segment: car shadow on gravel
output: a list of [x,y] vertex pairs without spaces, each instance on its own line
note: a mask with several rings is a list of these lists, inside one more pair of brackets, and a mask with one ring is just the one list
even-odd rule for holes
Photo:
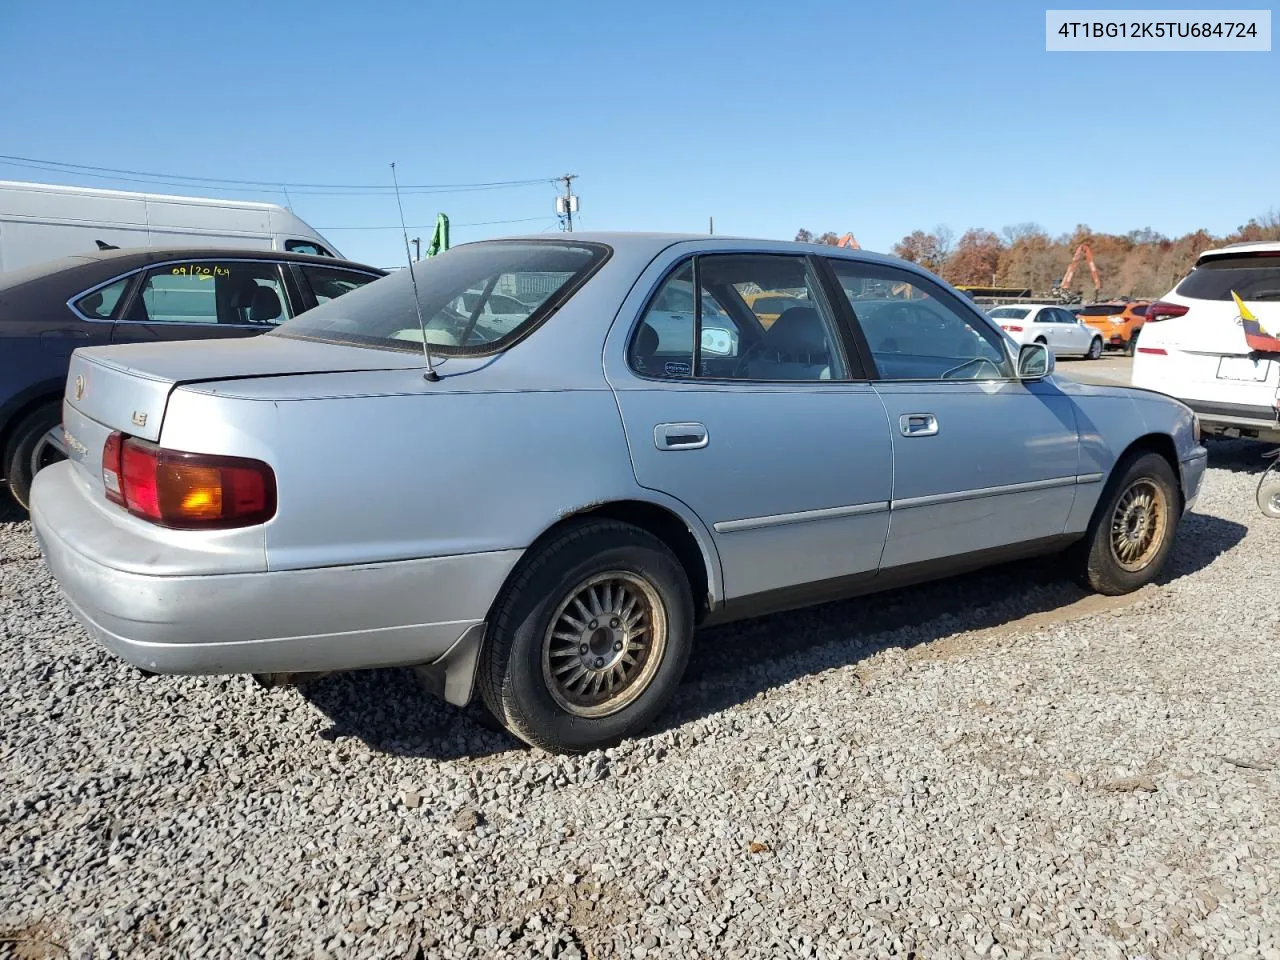
[[1207,437],[1203,442],[1208,452],[1210,467],[1226,470],[1235,473],[1261,474],[1273,461],[1264,455],[1277,448],[1276,444],[1255,441]]
[[[1064,577],[1061,559],[1050,557],[995,567],[949,579],[702,630],[679,694],[651,733],[665,730],[753,699],[758,693],[810,674],[857,663],[883,649],[916,647],[960,632],[1015,627],[1022,619],[1060,612],[1066,617],[1088,614],[1081,601],[1096,597]],[[302,696],[327,717],[331,725],[320,734],[326,739],[358,738],[373,750],[394,755],[440,759],[472,758],[524,748],[523,743],[500,729],[478,704],[462,710],[439,700],[422,687],[411,669],[384,669],[332,675],[299,687]],[[1171,559],[1158,582],[1164,584],[1202,570],[1245,537],[1245,526],[1217,517],[1192,513],[1183,520]]]
[[479,757],[521,748],[524,744],[501,728],[477,703],[464,709],[449,704],[426,690],[412,668],[355,671],[327,676],[299,686],[299,694],[327,717],[331,725],[319,735],[331,741],[355,737],[374,750],[387,754],[444,760]]
[[27,513],[10,497],[7,491],[0,492],[0,523],[14,523],[24,521],[28,519]]
[[[661,730],[671,728],[750,700],[762,692],[805,676],[858,663],[887,648],[909,649],[970,631],[1032,629],[1035,624],[1069,619],[1138,602],[1138,597],[1104,598],[1085,590],[1064,575],[1062,558],[1048,557],[997,566],[947,579],[703,630],[699,635],[682,690],[659,722]],[[1202,570],[1243,539],[1248,529],[1240,523],[1194,512],[1184,517],[1166,568],[1156,582],[1161,586]]]

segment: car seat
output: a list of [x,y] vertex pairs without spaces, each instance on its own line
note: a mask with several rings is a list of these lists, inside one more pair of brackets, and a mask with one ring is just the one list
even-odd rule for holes
[[252,296],[249,313],[249,323],[261,323],[278,322],[282,315],[283,309],[281,301],[275,290],[266,286],[255,285],[256,288]]
[[823,380],[831,378],[830,364],[831,354],[825,325],[816,310],[811,307],[791,307],[782,312],[766,332],[747,363],[746,374],[749,379],[770,380]]
[[646,322],[642,322],[637,330],[631,346],[632,365],[637,371],[645,373],[657,372],[648,370],[648,365],[659,346],[659,336],[652,326]]

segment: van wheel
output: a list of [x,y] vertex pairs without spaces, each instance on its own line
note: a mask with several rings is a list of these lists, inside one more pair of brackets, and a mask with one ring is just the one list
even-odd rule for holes
[[64,450],[47,435],[61,423],[61,402],[43,404],[26,416],[16,427],[4,452],[3,463],[7,485],[12,497],[26,510],[29,506],[30,489],[35,473],[47,466],[65,458]]
[[1085,359],[1092,360],[1096,360],[1101,357],[1103,350],[1103,344],[1100,338],[1095,337],[1092,341],[1088,352]]
[[485,705],[517,737],[549,752],[576,753],[609,746],[648,726],[673,697],[686,667],[692,646],[694,610],[691,588],[680,563],[663,543],[641,529],[620,522],[584,520],[568,525],[528,560],[496,602],[479,668],[479,689]]
[[1070,553],[1075,577],[1084,587],[1106,595],[1119,595],[1132,592],[1153,581],[1162,570],[1172,546],[1182,507],[1182,502],[1177,479],[1167,461],[1157,453],[1143,453],[1117,464],[1100,499],[1085,536]]

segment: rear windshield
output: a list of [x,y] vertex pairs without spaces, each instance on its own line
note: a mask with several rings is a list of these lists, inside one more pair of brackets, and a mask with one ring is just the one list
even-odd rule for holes
[[1078,315],[1083,316],[1110,316],[1122,314],[1124,310],[1124,306],[1120,305],[1090,305],[1082,308],[1078,311]]
[[1280,300],[1280,256],[1260,256],[1256,254],[1213,258],[1198,266],[1176,287],[1176,293],[1185,297],[1205,300],[1229,301],[1233,290],[1244,300]]
[[988,312],[989,316],[995,319],[1024,319],[1029,313],[1029,308],[1009,307],[1001,307],[993,309]]
[[434,352],[446,356],[474,356],[492,353],[514,342],[546,318],[606,260],[610,250],[601,244],[536,241],[488,241],[466,244],[414,264],[421,318],[420,325],[413,295],[413,276],[406,268],[286,321],[269,334],[410,351],[420,351],[424,333]]

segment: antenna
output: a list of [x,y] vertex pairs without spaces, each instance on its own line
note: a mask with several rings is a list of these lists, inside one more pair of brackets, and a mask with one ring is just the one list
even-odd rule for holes
[[414,303],[421,335],[424,359],[428,370],[424,376],[427,381],[435,382],[440,379],[434,368],[426,335],[414,269],[414,262],[409,249],[409,243],[398,185],[395,161],[390,164],[403,233],[414,299]]

